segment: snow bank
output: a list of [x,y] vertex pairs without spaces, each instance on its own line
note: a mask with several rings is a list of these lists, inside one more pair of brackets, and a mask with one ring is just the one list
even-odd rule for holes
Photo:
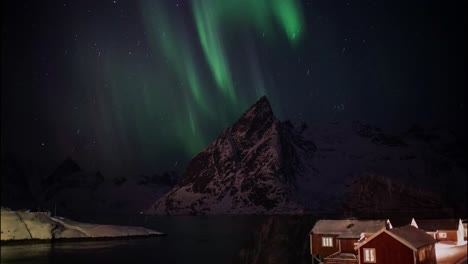
[[462,263],[467,260],[468,250],[466,241],[461,245],[456,245],[456,242],[443,241],[443,242],[436,243],[435,248],[436,252],[437,264],[447,264]]
[[52,217],[47,214],[39,212],[28,212],[1,210],[1,241],[34,240],[48,240],[70,238],[117,238],[130,237],[153,236],[160,236],[164,235],[163,233],[141,227],[125,226],[103,225],[76,222],[71,220],[60,217]]

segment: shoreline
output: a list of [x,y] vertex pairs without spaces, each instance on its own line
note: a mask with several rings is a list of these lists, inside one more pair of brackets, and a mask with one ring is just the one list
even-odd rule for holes
[[169,235],[165,233],[159,234],[137,235],[126,236],[106,237],[87,237],[65,238],[43,239],[35,239],[37,238],[29,239],[19,239],[1,240],[0,245],[3,246],[21,245],[30,244],[43,244],[66,243],[79,242],[102,241],[126,240],[147,239],[157,237],[165,237]]

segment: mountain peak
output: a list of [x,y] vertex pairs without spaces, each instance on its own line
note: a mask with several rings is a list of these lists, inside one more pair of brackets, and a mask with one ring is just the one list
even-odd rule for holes
[[273,113],[272,109],[268,100],[266,96],[262,96],[258,101],[251,106],[248,110],[243,113],[239,119],[235,122],[231,128],[231,132],[246,131],[249,136],[253,132],[258,132],[260,136],[264,131],[270,128],[274,123],[276,119]]
[[49,185],[61,179],[62,178],[78,172],[82,171],[80,167],[72,158],[68,157],[54,170],[54,171],[50,176],[45,179],[45,183]]
[[270,102],[269,101],[267,97],[268,96],[263,95],[263,96],[259,98],[259,100],[253,105],[261,105],[270,109],[271,110]]
[[274,118],[274,115],[269,101],[266,96],[262,96],[259,100],[252,105],[241,117],[240,120],[244,117],[256,116],[257,115],[268,116]]
[[195,157],[191,161],[187,167],[180,183],[157,201],[148,209],[147,213],[168,214],[205,213],[273,213],[302,211],[303,207],[298,202],[294,194],[293,173],[289,166],[295,156],[293,141],[294,135],[290,133],[288,129],[282,129],[282,125],[274,116],[268,99],[264,96],[255,103],[230,127],[224,130],[220,136]]
[[80,166],[70,157],[67,157],[59,166],[56,171],[62,171],[70,173],[80,172],[81,170]]

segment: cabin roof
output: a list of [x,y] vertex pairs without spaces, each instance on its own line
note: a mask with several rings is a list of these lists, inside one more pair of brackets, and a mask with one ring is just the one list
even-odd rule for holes
[[459,223],[459,219],[435,219],[431,220],[416,220],[416,224],[417,224],[419,229],[426,231],[448,230],[458,230]]
[[414,247],[414,248],[418,249],[427,245],[434,244],[436,241],[433,237],[429,235],[425,232],[421,230],[410,225],[402,227],[387,230],[391,233],[403,240],[404,240]]
[[315,224],[310,233],[319,234],[329,234],[338,235],[338,238],[360,238],[362,233],[374,233],[386,227],[386,220],[354,220],[351,219],[347,220],[320,220]]
[[417,251],[418,249],[431,244],[435,244],[436,240],[425,232],[421,230],[410,225],[408,225],[403,227],[395,228],[389,230],[383,229],[355,247],[356,250],[369,242],[379,235],[384,232],[394,238],[414,251]]

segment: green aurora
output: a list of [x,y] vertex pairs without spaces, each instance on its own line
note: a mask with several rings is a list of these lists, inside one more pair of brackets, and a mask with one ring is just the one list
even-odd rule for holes
[[[142,63],[132,62],[124,52],[110,54],[103,59],[103,70],[109,81],[108,85],[102,96],[110,97],[112,104],[111,110],[102,108],[99,112],[104,117],[99,127],[104,140],[112,140],[111,133],[119,133],[118,140],[124,149],[140,149],[147,155],[154,153],[154,149],[178,149],[186,154],[189,159],[203,149],[216,135],[207,135],[208,128],[218,127],[220,131],[236,119],[241,112],[260,96],[269,93],[264,84],[268,83],[261,71],[261,62],[256,56],[255,48],[247,46],[234,47],[226,40],[237,34],[253,34],[264,37],[267,43],[272,43],[279,38],[287,40],[292,50],[301,39],[304,31],[304,20],[300,4],[295,0],[268,0],[248,1],[214,0],[192,1],[188,13],[180,16],[170,16],[168,2],[144,0],[140,2],[140,11],[148,45],[152,55],[150,60]],[[236,85],[235,79],[249,79],[250,85],[242,88],[252,90],[239,96]],[[136,130],[139,140],[136,146],[126,146],[126,133],[134,133],[128,129]],[[238,72],[233,66],[233,57],[247,69]],[[113,153],[119,148],[110,142],[102,145],[109,146],[105,153]],[[132,128],[124,127],[115,127],[113,124],[133,124]],[[131,159],[132,153],[125,153],[127,159]],[[125,65],[141,65],[136,69]],[[135,72],[134,76],[128,77],[131,72]],[[229,52],[235,49],[235,54]]]
[[81,0],[77,1],[5,1],[3,50],[2,107],[2,153],[12,153],[21,159],[35,161],[51,173],[67,156],[73,159],[86,171],[99,171],[107,177],[148,175],[173,169],[180,171],[200,151],[214,140],[262,95],[267,95],[277,119],[304,122],[314,128],[329,122],[350,122],[356,120],[390,131],[404,131],[415,124],[429,127],[440,124],[461,132],[466,131],[466,67],[464,49],[465,16],[459,6],[428,2],[423,5],[417,2],[353,1],[269,0]]

